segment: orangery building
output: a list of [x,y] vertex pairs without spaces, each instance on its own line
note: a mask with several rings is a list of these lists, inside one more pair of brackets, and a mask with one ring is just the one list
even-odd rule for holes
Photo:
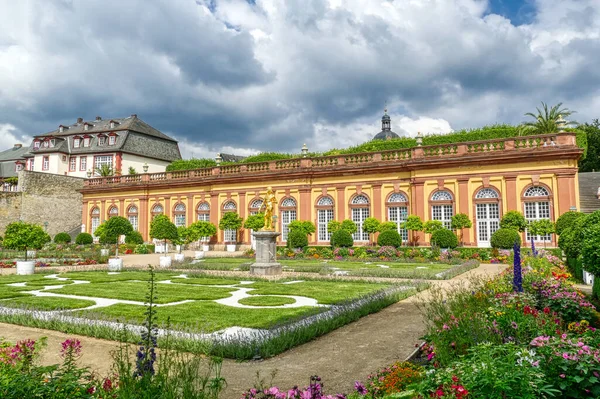
[[[465,246],[490,246],[490,238],[505,213],[514,210],[522,212],[528,220],[549,219],[554,221],[562,213],[579,208],[579,192],[577,174],[577,163],[583,151],[576,145],[574,133],[560,133],[428,146],[418,145],[412,148],[322,157],[303,157],[256,163],[237,163],[193,170],[91,178],[86,180],[83,190],[83,209],[82,222],[88,232],[93,233],[100,223],[114,215],[125,216],[145,239],[150,241],[149,228],[152,217],[166,213],[177,226],[186,226],[198,220],[207,220],[217,225],[225,212],[236,212],[243,218],[258,212],[267,188],[272,187],[278,200],[276,225],[281,234],[278,239],[282,245],[287,241],[288,225],[292,220],[311,220],[317,228],[317,232],[309,237],[312,245],[329,245],[330,234],[327,229],[328,221],[350,219],[357,223],[358,230],[354,237],[355,245],[368,244],[370,236],[362,230],[362,222],[368,217],[395,222],[401,235],[406,241],[409,235],[400,226],[408,215],[419,215],[423,221],[438,220],[449,228],[452,215],[465,212],[473,223],[473,227],[463,231]],[[250,244],[252,239],[249,230],[219,231],[210,241],[217,246],[225,243]],[[389,118],[386,114],[382,120],[383,128],[377,140],[398,136],[391,131]],[[533,237],[535,241],[556,245],[554,235]],[[419,244],[427,244],[429,236],[420,232]],[[531,237],[525,232],[522,240],[529,242]]]

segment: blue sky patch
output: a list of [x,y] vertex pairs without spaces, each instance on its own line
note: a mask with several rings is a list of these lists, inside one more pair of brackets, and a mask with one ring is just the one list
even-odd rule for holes
[[522,25],[531,23],[535,17],[536,11],[534,0],[489,0],[489,13],[501,15],[511,20],[514,25]]

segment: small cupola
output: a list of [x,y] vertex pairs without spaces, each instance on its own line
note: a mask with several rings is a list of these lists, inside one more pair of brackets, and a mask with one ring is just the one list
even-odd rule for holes
[[387,112],[387,107],[384,111],[384,115],[382,117],[382,131],[391,131],[391,119]]

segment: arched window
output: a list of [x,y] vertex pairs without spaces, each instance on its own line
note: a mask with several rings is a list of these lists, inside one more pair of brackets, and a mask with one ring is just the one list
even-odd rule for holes
[[408,231],[401,228],[402,223],[406,221],[407,216],[408,212],[408,200],[406,196],[402,193],[392,193],[388,198],[386,205],[387,205],[388,220],[392,222],[396,223],[398,233],[399,233],[403,241],[408,241]]
[[453,215],[453,198],[452,194],[448,191],[444,190],[439,190],[434,193],[431,197],[431,212],[432,220],[438,220],[442,222],[445,228],[451,229],[451,219]]
[[101,213],[99,208],[98,207],[94,207],[90,212],[91,218],[91,233],[93,236],[100,223],[100,215]]
[[296,208],[297,206],[295,199],[289,197],[284,199],[281,203],[281,223],[282,241],[287,241],[289,230],[288,226],[290,222],[296,220],[297,210]]
[[108,218],[115,217],[113,216],[118,216],[118,210],[117,206],[113,205],[108,209]]
[[262,199],[256,199],[252,201],[249,206],[249,214],[252,215],[256,215],[258,212],[259,214],[260,209],[263,205],[263,203],[264,203]]
[[331,234],[328,230],[328,223],[334,219],[334,202],[332,198],[328,196],[323,196],[318,200],[316,205],[317,211],[317,217],[318,241],[330,241]]
[[[233,229],[228,229],[224,231],[224,241],[227,242],[236,242],[237,240],[237,230]],[[222,206],[223,212],[234,212],[237,210],[237,206],[235,202],[230,200],[225,202],[224,202]]]
[[186,208],[184,204],[183,203],[179,203],[175,205],[174,210],[174,224],[178,227],[184,227],[186,224]]
[[[524,210],[524,214],[527,221],[532,221],[544,219],[550,219],[550,194],[546,188],[541,186],[531,186],[523,193]],[[526,237],[528,243],[533,237],[534,241],[541,242],[551,242],[551,234],[543,236],[533,236],[527,230]]]
[[208,203],[206,202],[201,202],[197,207],[197,220],[200,221],[210,221],[210,207]]
[[353,196],[350,206],[351,210],[351,219],[356,223],[357,227],[357,232],[353,235],[354,241],[369,241],[369,234],[363,231],[363,223],[365,219],[369,217],[370,214],[369,201],[368,197],[362,194]]
[[134,205],[130,205],[127,210],[127,217],[133,228],[133,230],[137,231],[139,226],[138,225],[138,208]]
[[152,208],[151,210],[152,218],[156,217],[156,216],[164,213],[164,209],[162,205],[160,204],[155,204]]
[[475,195],[476,226],[477,232],[477,242],[479,247],[489,247],[492,234],[499,229],[500,215],[499,193],[495,190],[491,188],[481,188]]

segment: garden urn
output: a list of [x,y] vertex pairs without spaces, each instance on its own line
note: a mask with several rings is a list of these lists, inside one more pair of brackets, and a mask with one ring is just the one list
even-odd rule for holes
[[16,274],[19,275],[29,275],[34,274],[35,266],[35,261],[17,261],[16,264]]
[[172,258],[169,256],[161,256],[159,259],[159,266],[162,268],[166,268],[170,267],[172,262]]
[[121,271],[122,269],[123,264],[123,260],[120,258],[110,258],[108,261],[108,271],[113,272]]

